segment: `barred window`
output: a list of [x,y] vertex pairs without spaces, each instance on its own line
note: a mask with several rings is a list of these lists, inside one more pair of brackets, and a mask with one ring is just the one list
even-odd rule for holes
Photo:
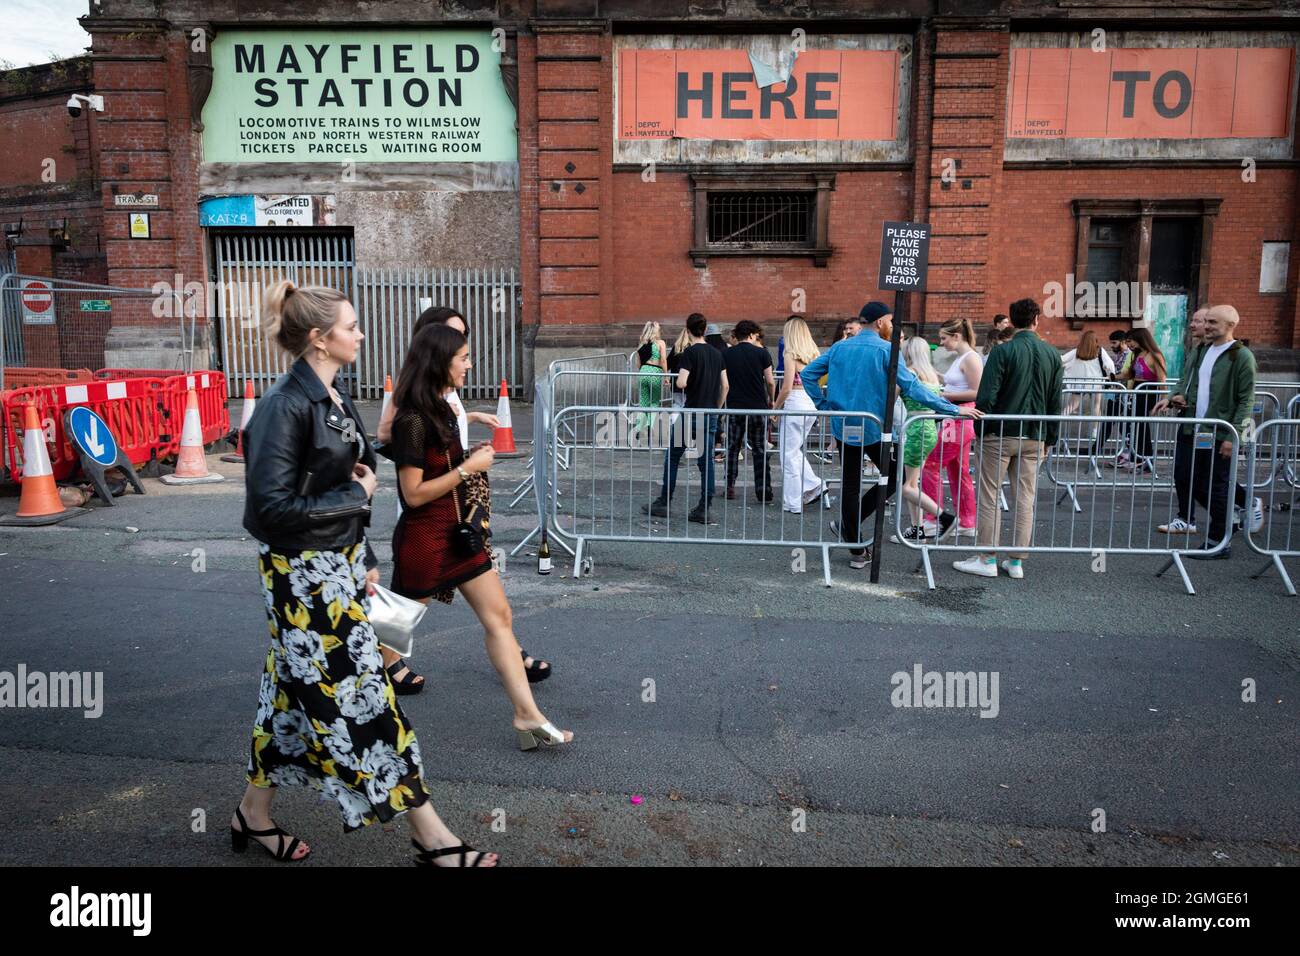
[[710,192],[707,197],[708,219],[708,242],[712,245],[732,246],[740,248],[761,248],[775,244],[782,246],[797,245],[812,246],[815,239],[816,192]]
[[773,170],[699,171],[691,175],[694,197],[694,239],[690,253],[696,267],[704,267],[712,256],[811,256],[817,266],[824,266],[833,251],[829,242],[830,195],[834,188],[834,173]]

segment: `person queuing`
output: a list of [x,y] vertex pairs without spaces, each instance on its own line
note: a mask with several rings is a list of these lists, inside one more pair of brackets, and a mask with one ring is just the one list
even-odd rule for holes
[[259,543],[258,570],[272,637],[258,694],[245,793],[231,821],[232,849],[243,853],[252,839],[281,862],[307,858],[311,847],[277,826],[269,815],[275,786],[312,786],[338,804],[346,832],[406,813],[413,830],[418,864],[494,867],[498,857],[463,844],[444,824],[429,801],[417,737],[396,701],[368,618],[369,592],[378,579],[377,561],[364,537],[376,484],[374,451],[358,426],[361,420],[350,398],[336,387],[339,370],[355,361],[364,337],[347,296],[336,290],[281,282],[264,299],[263,333],[296,360],[260,400],[245,432],[246,480],[245,528]]
[[[967,418],[946,420],[941,427],[940,442],[927,458],[922,472],[921,487],[924,494],[939,504],[943,504],[943,489],[941,473],[946,470],[953,507],[959,518],[956,536],[975,538],[977,531],[976,496],[969,466],[971,449],[974,441],[974,422]],[[973,410],[985,363],[975,348],[975,333],[970,319],[958,318],[947,321],[940,327],[939,336],[941,346],[957,355],[943,374],[942,396],[962,409]],[[928,534],[932,535],[938,532],[926,521]]]
[[[778,442],[782,464],[782,507],[786,512],[801,514],[804,506],[826,495],[827,487],[805,456],[804,445],[817,416],[779,415]],[[790,315],[783,328],[787,366],[774,406],[789,411],[813,412],[815,408],[804,387],[801,377],[802,370],[820,355],[807,323],[798,315]]]
[[[751,320],[742,320],[733,328],[736,344],[723,352],[723,363],[729,387],[726,400],[727,409],[770,409],[776,389],[770,353],[759,344],[762,329]],[[752,459],[755,493],[759,501],[766,503],[774,500],[766,443],[766,425],[768,416],[756,414],[738,414],[733,411],[728,416],[728,433],[726,467],[726,497],[730,500],[736,497],[735,487],[738,471],[738,459],[742,448],[748,443]]]
[[[1222,420],[1234,426],[1239,434],[1251,426],[1257,373],[1256,361],[1251,351],[1233,337],[1240,319],[1237,310],[1228,304],[1211,307],[1202,318],[1203,346],[1194,352],[1184,374],[1168,399],[1160,400],[1151,408],[1154,415],[1173,408],[1179,417]],[[1235,447],[1232,432],[1223,426],[1205,426],[1188,423],[1181,425],[1176,438],[1174,458],[1174,477],[1178,508],[1177,519],[1157,529],[1166,534],[1196,534],[1195,509],[1198,504],[1207,508],[1210,517],[1209,534],[1201,550],[1212,550],[1227,536],[1229,477]],[[1253,501],[1252,532],[1263,526],[1262,502],[1257,498]],[[1239,484],[1235,490],[1236,507],[1246,509],[1247,490]],[[1230,547],[1226,546],[1212,558],[1230,557]]]
[[[716,524],[710,508],[715,489],[714,459],[710,452],[714,445],[718,416],[714,414],[697,415],[702,421],[682,420],[679,427],[675,427],[665,458],[663,483],[658,497],[642,507],[651,516],[667,517],[670,501],[675,491],[680,460],[686,449],[688,428],[692,430],[692,437],[699,454],[697,463],[701,474],[701,495],[699,503],[688,513],[688,521],[705,524]],[[703,315],[694,312],[687,320],[687,345],[677,362],[676,385],[684,391],[686,409],[714,409],[722,407],[727,397],[728,383],[722,352],[704,340],[708,323]]]
[[[861,331],[861,324],[857,317],[839,321],[831,338],[831,345],[856,335]],[[817,455],[819,459],[825,463],[833,462],[833,454],[837,449],[837,442],[832,436],[827,443],[827,453]],[[825,390],[828,384],[828,375],[823,375],[820,380],[821,387]],[[824,427],[824,419],[818,419],[818,428]]]
[[[1114,376],[1116,367],[1109,351],[1100,346],[1093,331],[1087,330],[1082,333],[1075,348],[1065,353],[1061,358],[1064,371],[1064,382],[1068,391],[1063,400],[1062,411],[1067,416],[1098,416],[1107,406],[1110,390],[1102,384]],[[1099,445],[1097,440],[1100,430],[1095,424],[1079,423],[1079,438],[1085,429],[1088,433],[1087,445],[1089,451]]]
[[[1056,422],[985,421],[981,430],[981,452],[977,510],[977,544],[981,547],[996,547],[1000,537],[999,495],[1003,478],[1011,471],[1016,489],[1013,547],[1002,567],[1011,578],[1023,578],[1024,550],[1032,541],[1037,490],[1037,472],[1047,449],[1056,445],[1059,429]],[[1037,335],[1041,308],[1032,298],[1015,301],[1008,310],[1015,333],[1009,342],[995,347],[987,359],[976,398],[976,408],[987,414],[1026,416],[1061,414],[1063,368],[1059,353]],[[993,551],[953,563],[956,571],[988,577],[998,576],[997,554]]]
[[[893,317],[887,305],[874,301],[864,305],[858,316],[862,329],[857,335],[838,342],[807,365],[801,373],[802,384],[816,407],[821,410],[865,412],[876,418],[849,418],[847,430],[844,417],[832,418],[832,430],[842,449],[842,493],[840,521],[831,523],[831,531],[842,541],[854,542],[860,539],[862,522],[872,515],[879,503],[880,489],[876,483],[864,494],[860,493],[864,453],[879,469],[884,455],[878,421],[884,420]],[[902,363],[897,370],[897,385],[902,394],[939,413],[960,415],[962,411],[921,384]],[[849,565],[856,569],[865,568],[872,540],[866,548],[851,547]],[[885,499],[892,497],[896,486],[896,468],[890,467]],[[818,380],[824,374],[828,375],[828,388],[824,391]]]
[[[657,408],[661,405],[663,377],[667,370],[667,348],[663,340],[659,322],[650,321],[644,325],[636,355],[639,364],[638,375],[638,405],[643,408]],[[653,423],[653,415],[643,412],[637,415],[636,428],[643,431]]]
[[[458,433],[462,447],[469,448],[469,426],[472,422],[494,429],[500,426],[495,414],[477,411],[467,412],[456,388],[452,388],[443,396],[456,416]],[[408,662],[387,648],[381,648],[385,663],[389,667],[397,694],[415,694],[423,688],[424,677],[409,670]],[[413,337],[429,325],[444,324],[469,338],[468,324],[460,313],[450,307],[434,306],[421,313],[414,326]],[[530,683],[540,682],[551,676],[552,666],[548,661],[534,658],[521,647],[520,651]],[[376,438],[382,443],[381,454],[391,440],[393,419],[398,409],[395,399],[382,414],[376,430]],[[402,506],[399,495],[398,512],[400,517]]]
[[[1167,377],[1165,357],[1147,328],[1135,328],[1129,331],[1127,343],[1132,358],[1125,370],[1116,374],[1116,379],[1126,383],[1134,390],[1133,401],[1134,414],[1144,419],[1151,415],[1153,406],[1159,399],[1158,390],[1138,387],[1164,383]],[[1117,467],[1149,474],[1153,472],[1152,461],[1154,452],[1150,426],[1144,421],[1134,422],[1132,455],[1123,455],[1117,463]]]
[[991,325],[986,333],[982,350],[983,356],[987,357],[995,346],[1006,340],[1003,336],[1004,331],[1014,334],[1011,322],[1008,316],[1004,314],[996,314]]
[[[905,430],[903,459],[904,475],[902,493],[904,500],[909,504],[913,518],[912,525],[902,533],[902,540],[915,542],[943,538],[956,520],[956,515],[942,510],[933,498],[923,493],[919,486],[924,464],[938,444],[938,429],[933,419],[925,418],[909,424]],[[932,365],[930,345],[920,336],[909,337],[903,348],[903,357],[907,368],[921,384],[937,395],[941,394],[944,382]],[[906,412],[924,411],[927,406],[906,395],[901,395]],[[937,527],[929,533],[922,521],[922,513],[931,518]],[[899,541],[898,535],[891,540]]]
[[514,710],[513,723],[522,750],[571,742],[572,732],[558,730],[538,709],[531,692],[520,648],[513,629],[511,609],[491,556],[486,474],[495,461],[493,447],[485,442],[468,452],[461,444],[455,416],[445,396],[449,389],[461,388],[472,365],[465,336],[446,325],[432,324],[415,335],[408,350],[392,403],[399,409],[392,424],[392,446],[403,509],[393,536],[394,567],[391,588],[395,593],[426,604],[433,598],[450,605],[459,589],[483,627],[487,652]]

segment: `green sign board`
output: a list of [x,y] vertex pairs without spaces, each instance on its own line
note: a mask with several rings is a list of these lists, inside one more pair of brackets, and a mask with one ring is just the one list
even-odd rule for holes
[[402,29],[303,29],[290,32],[247,30],[220,31],[212,43],[213,89],[203,108],[204,159],[208,162],[516,162],[515,112],[504,87],[492,35],[486,30]]
[[80,312],[108,312],[111,308],[111,304],[109,300],[95,299],[90,300],[80,300]]

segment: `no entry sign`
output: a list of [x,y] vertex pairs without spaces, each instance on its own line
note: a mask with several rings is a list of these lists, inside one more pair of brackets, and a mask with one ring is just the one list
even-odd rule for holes
[[20,297],[23,315],[23,325],[43,325],[54,324],[55,320],[53,304],[53,294],[47,282],[33,279],[24,279],[21,283]]
[[882,230],[882,235],[879,288],[901,291],[925,290],[928,264],[928,250],[931,226],[926,223],[904,222],[884,222]]

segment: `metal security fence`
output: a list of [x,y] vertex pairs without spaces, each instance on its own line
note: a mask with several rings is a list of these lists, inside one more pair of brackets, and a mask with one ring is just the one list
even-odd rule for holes
[[156,326],[170,335],[179,330],[178,346],[165,371],[187,371],[193,355],[194,322],[185,305],[183,294],[177,291],[119,287],[13,273],[0,274],[0,389],[90,380],[92,373],[107,366],[105,348],[108,331],[114,325]]
[[[1288,594],[1295,596],[1297,591],[1282,559],[1300,557],[1300,522],[1297,518],[1298,497],[1293,465],[1300,457],[1300,420],[1294,414],[1300,404],[1300,395],[1290,405],[1291,413],[1287,418],[1268,421],[1257,430],[1255,436],[1257,448],[1282,449],[1277,459],[1287,462],[1286,480],[1273,482],[1261,495],[1261,513],[1264,520],[1257,526],[1253,521],[1248,523],[1246,538],[1251,549],[1268,558],[1268,563],[1254,576],[1258,578],[1271,569],[1276,570]],[[1249,484],[1257,487],[1256,473],[1263,465],[1253,456],[1248,463]]]
[[[924,446],[923,460],[959,457],[959,465],[973,474],[971,485],[948,486],[951,513],[960,513],[974,493],[978,525],[975,538],[959,541],[945,537],[943,525],[936,522],[936,509],[944,506],[943,488],[927,496],[924,485],[912,491],[901,481],[903,507],[897,508],[895,542],[919,550],[930,589],[936,587],[930,553],[953,551],[1020,554],[1077,553],[1103,561],[1108,554],[1165,555],[1177,569],[1189,594],[1195,592],[1182,560],[1186,554],[1211,557],[1226,549],[1233,533],[1232,508],[1241,454],[1232,455],[1227,476],[1228,502],[1223,536],[1213,539],[1203,507],[1201,524],[1195,532],[1178,532],[1174,523],[1180,516],[1176,481],[1159,481],[1136,472],[1072,481],[1073,510],[1062,514],[1041,494],[1046,485],[1063,483],[1046,467],[1054,451],[1039,441],[1025,446],[1019,435],[1053,425],[1061,432],[1057,445],[1074,443],[1103,423],[1113,427],[1142,425],[1160,434],[1161,444],[1173,444],[1174,434],[1185,425],[1226,430],[1238,451],[1243,447],[1237,430],[1222,420],[1165,417],[1140,419],[1130,416],[985,416],[965,440],[942,415],[914,414],[898,428],[900,462],[907,461],[909,444]],[[1190,455],[1184,464],[1184,487],[1194,489],[1212,480],[1206,470],[1211,452]],[[1010,477],[1010,513],[1001,516],[997,495],[1004,477]],[[1244,453],[1253,456],[1253,444]]]
[[[570,406],[557,411],[550,421],[550,480],[549,525],[558,540],[575,546],[575,577],[582,567],[589,542],[641,542],[801,548],[821,553],[825,584],[831,585],[830,550],[866,547],[863,529],[847,529],[843,540],[835,527],[841,512],[832,506],[831,490],[840,483],[841,466],[813,436],[830,434],[828,419],[841,419],[860,428],[869,421],[879,428],[879,420],[866,413],[728,409],[727,416],[780,421],[780,439],[773,449],[746,447],[744,459],[729,456],[717,462],[712,438],[721,409],[609,406]],[[560,435],[568,435],[567,468],[563,468]],[[879,472],[863,476],[862,491],[879,481]]]
[[497,397],[501,380],[506,380],[511,397],[523,396],[522,339],[520,332],[520,285],[514,268],[492,267],[469,269],[356,269],[353,275],[355,286],[353,300],[366,338],[357,366],[359,397],[381,398],[386,375],[398,376],[418,317],[429,304],[457,309],[468,323],[470,355],[473,367],[461,397],[480,399]]

